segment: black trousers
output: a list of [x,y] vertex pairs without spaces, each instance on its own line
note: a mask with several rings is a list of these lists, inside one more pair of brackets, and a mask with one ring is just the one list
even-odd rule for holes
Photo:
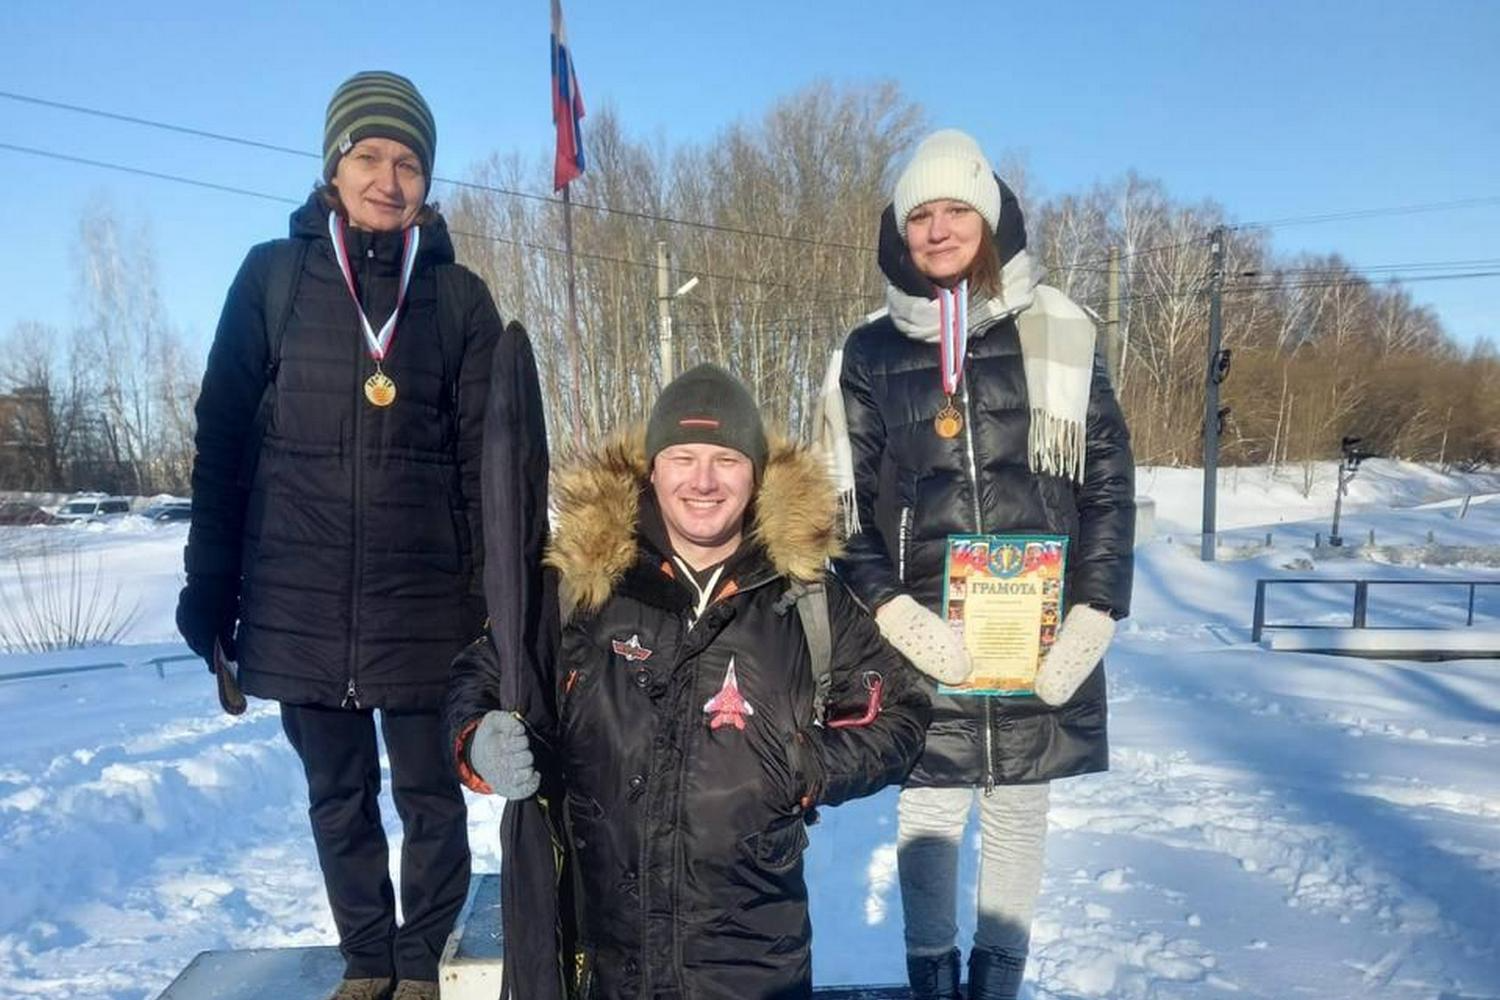
[[308,782],[311,826],[346,968],[345,976],[436,980],[439,957],[466,896],[470,873],[466,808],[458,780],[449,763],[444,730],[437,712],[381,712],[380,725],[390,762],[393,797],[404,831],[400,873],[402,923],[398,928],[387,843],[379,806],[381,771],[373,710],[346,710],[282,704],[282,728],[301,759]]

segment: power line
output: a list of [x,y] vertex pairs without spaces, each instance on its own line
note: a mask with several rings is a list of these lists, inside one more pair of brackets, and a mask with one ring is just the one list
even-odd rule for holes
[[[293,205],[300,205],[302,200],[261,191],[0,141],[1,149],[215,191]],[[1226,292],[1242,294],[1274,291],[1311,290],[1374,283],[1365,273],[1329,271],[1326,278],[1317,277],[1319,269],[1303,269],[1304,279],[1283,283],[1267,280],[1225,287]],[[1500,269],[1492,270],[1470,270],[1451,273],[1391,273],[1379,275],[1384,281],[1407,284],[1430,281],[1469,280],[1500,277]],[[450,229],[451,235],[499,243],[550,255],[566,255],[562,248],[480,232]],[[702,278],[766,287],[800,290],[806,285],[686,268]],[[1121,303],[1174,300],[1202,295],[1202,288],[1163,292],[1142,292],[1122,296]],[[655,263],[596,253],[578,251],[575,256],[584,259],[654,270]],[[1465,265],[1486,265],[1496,262],[1491,258],[1465,262],[1423,262],[1401,265],[1375,265],[1372,269],[1401,267],[1407,270]],[[799,301],[843,301],[869,303],[877,297],[872,294],[849,293],[825,295]],[[1244,277],[1263,277],[1252,271]]]
[[[320,154],[292,147],[80,105],[56,101],[8,91],[0,91],[0,97],[22,103],[80,114],[222,142],[322,161]],[[711,223],[604,205],[573,201],[571,207],[654,222],[748,237],[770,239],[839,250],[875,253],[877,248],[873,246],[767,232],[723,224]],[[434,175],[433,182],[452,186],[552,204],[561,206],[562,200],[553,196]]]
[[[211,190],[292,205],[302,205],[302,200],[281,195],[111,162],[10,143],[0,142],[0,149]],[[489,241],[552,255],[567,255],[564,249],[483,232],[449,229],[451,235]],[[794,289],[805,287],[797,284],[693,269],[694,273],[703,278],[775,288]],[[574,251],[577,258],[654,270],[654,263],[584,251]],[[851,293],[821,296],[821,300],[867,300],[869,296]]]
[[[1227,286],[1225,291],[1250,292],[1311,289],[1339,287],[1348,285],[1377,284],[1362,275],[1352,275],[1346,278],[1313,279],[1285,284],[1265,283]],[[1424,282],[1481,279],[1500,277],[1500,269],[1456,272],[1443,274],[1393,274],[1382,276],[1384,281],[1405,285]]]
[[[321,161],[321,154],[298,148],[82,105],[64,102],[8,91],[0,91],[0,97],[17,102],[215,141]],[[877,253],[878,248],[870,245],[763,231],[720,223],[712,223],[605,205],[574,201],[572,207],[644,221],[753,238],[774,240],[808,246],[869,254]],[[554,196],[434,175],[433,182],[463,189],[480,191],[561,206],[561,199]],[[1122,254],[1120,259],[1175,249],[1207,238],[1197,237],[1183,242],[1143,248]],[[1105,264],[1108,258],[1098,258],[1084,264],[1062,267],[1055,270],[1087,270],[1089,264]]]
[[[319,153],[243,137],[9,91],[0,91],[0,97],[21,103],[95,117],[138,126],[322,161]],[[766,239],[850,252],[876,253],[876,246],[772,232],[584,202],[572,202],[576,208],[645,221],[752,238]],[[1500,195],[1455,200],[1339,211],[1240,223],[1226,226],[1230,230],[1265,229],[1357,219],[1404,215],[1500,205]],[[434,175],[434,183],[557,205],[562,203],[556,196]],[[1120,254],[1120,260],[1177,249],[1207,240],[1207,234],[1172,243],[1152,246]],[[1107,261],[1098,259],[1081,264],[1059,267],[1053,270],[1091,270]],[[187,180],[196,186],[235,190],[223,185]],[[132,168],[142,176],[170,177]],[[98,165],[83,158],[74,158],[74,162]]]
[[1356,219],[1415,214],[1496,205],[1500,205],[1500,196],[1485,196],[1440,202],[1421,203],[1377,208],[1357,209],[1335,212],[1287,217],[1256,222],[1241,223],[1227,227],[1236,230],[1256,228],[1264,229]]
[[[155,129],[301,157],[322,160],[319,154],[253,139],[0,90],[0,97],[23,103],[97,117]],[[302,203],[297,199],[232,185],[0,141],[1,149],[206,189],[294,205]],[[640,220],[833,249],[875,252],[874,247],[748,229],[575,201],[576,207]],[[1499,196],[1291,217],[1226,226],[1235,230],[1263,228],[1390,215],[1399,215],[1500,204]],[[556,197],[480,183],[434,176],[435,183],[560,205]],[[1493,258],[1473,261],[1435,262],[1398,265],[1376,265],[1352,270],[1356,281],[1380,271],[1428,270],[1446,266],[1487,266],[1496,262]],[[773,288],[796,289],[798,284],[711,272],[683,262],[678,267],[701,277]],[[454,235],[491,241],[553,255],[566,254],[561,248],[488,234],[451,230]],[[1150,246],[1119,255],[1121,260],[1178,249],[1207,241],[1207,234],[1170,243]],[[1462,274],[1426,276],[1392,273],[1381,276],[1393,281],[1445,280],[1490,277],[1492,272],[1482,271]],[[589,252],[575,252],[581,258],[654,270],[654,263]],[[1240,277],[1267,277],[1278,274],[1342,274],[1338,268],[1277,268],[1268,273],[1247,272]],[[1107,273],[1103,259],[1074,264],[1048,266],[1049,271]],[[1284,284],[1254,286],[1230,286],[1238,289],[1263,290],[1321,286]],[[825,300],[867,301],[869,296],[854,293],[821,297]],[[1196,291],[1150,294],[1195,295]]]
[[[1250,295],[1264,293],[1306,290],[1317,290],[1379,284],[1361,275],[1352,274],[1345,277],[1324,279],[1312,278],[1285,283],[1264,282],[1225,285],[1224,294]],[[1404,285],[1433,281],[1475,280],[1500,277],[1500,269],[1490,270],[1464,271],[1446,274],[1394,274],[1386,276],[1386,280]],[[1193,298],[1204,294],[1202,287],[1162,291],[1133,293],[1121,297],[1121,303],[1172,301]]]
[[1238,272],[1235,277],[1271,278],[1283,275],[1345,275],[1349,274],[1370,275],[1382,272],[1394,272],[1459,268],[1500,267],[1500,258],[1482,258],[1465,260],[1414,262],[1355,266],[1350,264],[1297,267],[1274,267],[1262,271],[1252,270]]
[[258,191],[119,164],[8,143],[0,142],[1,149],[141,176],[272,201],[294,204],[300,204],[299,200]]

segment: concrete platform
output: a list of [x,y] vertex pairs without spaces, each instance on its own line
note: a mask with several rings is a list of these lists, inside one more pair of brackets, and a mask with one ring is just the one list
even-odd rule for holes
[[1262,647],[1273,651],[1312,652],[1380,659],[1402,659],[1427,661],[1500,657],[1500,630],[1469,627],[1451,629],[1317,628],[1269,630],[1262,639]]
[[497,1000],[501,991],[504,952],[498,874],[485,874],[472,877],[469,895],[450,936],[439,964],[439,977],[443,1000]]
[[345,963],[335,947],[306,947],[203,952],[198,954],[157,1000],[323,1000],[341,978]]
[[[323,1000],[341,979],[345,963],[335,947],[306,947],[204,952],[198,955],[157,1000]],[[503,966],[503,940],[500,932],[499,881],[497,874],[475,876],[471,881],[469,894],[440,960],[439,979],[444,1000],[494,1000],[499,996]]]
[[[200,952],[157,1000],[323,1000],[340,981],[344,962],[335,947],[306,947]],[[498,874],[474,876],[468,897],[440,961],[440,980],[443,1000],[496,1000],[500,993],[503,958]],[[813,992],[823,1000],[903,1000],[910,995],[904,986],[849,986],[820,987]]]

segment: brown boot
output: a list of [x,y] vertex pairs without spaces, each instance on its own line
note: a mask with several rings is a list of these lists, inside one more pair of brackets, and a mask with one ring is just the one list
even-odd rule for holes
[[439,1000],[440,995],[438,982],[421,980],[402,980],[398,982],[392,1000]]
[[389,978],[344,978],[326,1000],[390,1000],[393,980]]

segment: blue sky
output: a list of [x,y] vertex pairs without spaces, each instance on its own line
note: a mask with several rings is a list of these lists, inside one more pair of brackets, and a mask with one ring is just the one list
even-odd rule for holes
[[[1215,198],[1240,222],[1500,195],[1500,1],[1438,0],[1423,4],[1374,0],[1137,0],[1131,3],[719,2],[564,0],[586,103],[612,103],[632,133],[677,141],[704,141],[736,118],[756,118],[775,100],[820,77],[840,82],[893,78],[938,124],[967,128],[991,152],[1022,150],[1043,194],[1078,190],[1131,169],[1162,180],[1177,199]],[[438,174],[457,176],[494,150],[540,155],[551,141],[547,67],[548,0],[454,3],[72,3],[0,4],[0,89],[309,149],[319,146],[326,97],[342,78],[362,68],[389,68],[412,76],[434,108],[439,127]],[[68,327],[77,316],[72,256],[80,216],[93,199],[107,197],[129,225],[149,227],[169,316],[194,342],[207,343],[228,281],[251,243],[284,234],[288,206],[0,151],[8,239],[0,241],[0,334],[26,318]],[[172,135],[0,100],[0,141],[301,198],[316,177],[316,162]],[[1340,251],[1360,266],[1500,258],[1500,202],[1474,208],[1276,229],[1278,251]],[[1463,342],[1500,334],[1499,278],[1411,285]]]

